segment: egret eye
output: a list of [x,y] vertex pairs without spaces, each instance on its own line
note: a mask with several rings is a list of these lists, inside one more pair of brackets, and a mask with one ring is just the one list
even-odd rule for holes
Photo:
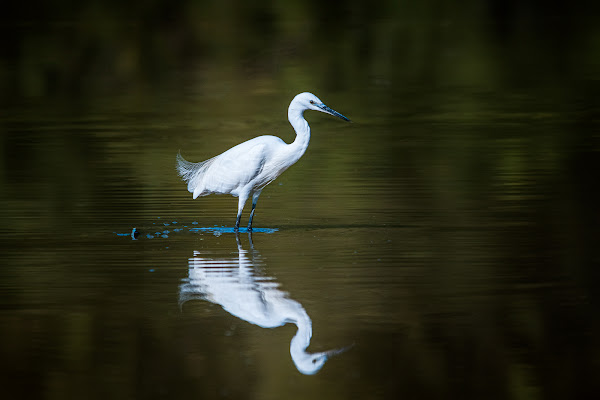
[[314,105],[315,103],[315,101],[314,100],[310,100],[310,103]]

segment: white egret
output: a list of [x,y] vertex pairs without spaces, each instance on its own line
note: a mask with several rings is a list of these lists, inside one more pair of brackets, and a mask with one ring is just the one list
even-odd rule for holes
[[297,95],[291,102],[288,111],[288,118],[297,135],[292,143],[288,144],[278,137],[269,135],[260,136],[242,143],[206,161],[195,163],[187,161],[178,153],[177,158],[177,169],[182,179],[188,183],[188,191],[193,193],[193,199],[211,194],[230,194],[239,198],[235,231],[238,231],[243,208],[248,198],[252,197],[252,207],[248,224],[248,231],[252,231],[252,222],[257,202],[263,188],[273,181],[288,168],[299,160],[305,152],[309,144],[310,138],[310,128],[302,113],[307,110],[317,110],[338,117],[346,121],[350,120],[327,106],[313,94],[306,92]]

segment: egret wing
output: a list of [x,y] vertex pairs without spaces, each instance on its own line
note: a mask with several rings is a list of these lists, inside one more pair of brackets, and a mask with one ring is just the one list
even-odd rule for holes
[[255,144],[250,141],[240,144],[216,157],[214,159],[208,167],[203,178],[202,191],[197,194],[195,189],[194,194],[194,198],[203,193],[229,193],[237,195],[238,191],[259,175],[263,168],[265,163],[265,144]]

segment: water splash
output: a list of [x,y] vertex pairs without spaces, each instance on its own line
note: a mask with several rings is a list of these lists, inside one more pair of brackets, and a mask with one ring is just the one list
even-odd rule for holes
[[[188,232],[195,233],[209,233],[218,236],[229,233],[235,233],[234,227],[219,226],[207,227],[193,227],[189,228],[185,224],[183,228],[175,228],[171,230],[167,229],[154,231],[149,233],[135,228],[131,231],[126,233],[116,232],[112,232],[116,235],[122,237],[130,237],[134,240],[138,240],[144,238],[148,239],[161,238],[169,238],[171,234]],[[262,233],[271,234],[280,230],[276,228],[253,228],[252,233]],[[245,228],[240,228],[238,233],[247,233],[249,229]],[[198,222],[192,222],[192,225],[198,225]],[[169,225],[168,223],[162,223],[165,227]],[[177,222],[173,220],[173,224],[177,224]],[[152,225],[156,225],[155,221]]]
[[[227,227],[221,226],[223,227],[206,227],[190,228],[189,231],[198,233],[199,232],[220,233],[220,234],[227,233],[235,233],[234,227]],[[280,229],[274,228],[253,228],[252,231],[254,233],[266,233],[270,234],[278,231]],[[244,233],[248,232],[248,228],[240,228],[238,233]]]

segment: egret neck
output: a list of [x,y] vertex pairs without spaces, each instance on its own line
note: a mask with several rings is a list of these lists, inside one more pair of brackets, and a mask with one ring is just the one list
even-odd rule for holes
[[297,162],[305,152],[310,142],[310,127],[308,123],[304,118],[303,114],[305,110],[302,106],[295,102],[292,102],[288,109],[288,119],[296,133],[296,137],[293,143],[290,144],[289,147],[292,159],[289,160],[290,164],[291,165]]
[[345,351],[349,347],[314,353],[307,352],[307,349],[310,344],[312,333],[312,324],[304,309],[301,309],[302,312],[297,316],[297,320],[289,320],[297,325],[297,330],[296,334],[292,339],[290,345],[290,353],[293,361],[299,371],[304,374],[309,375],[313,375],[319,371],[330,357]]

